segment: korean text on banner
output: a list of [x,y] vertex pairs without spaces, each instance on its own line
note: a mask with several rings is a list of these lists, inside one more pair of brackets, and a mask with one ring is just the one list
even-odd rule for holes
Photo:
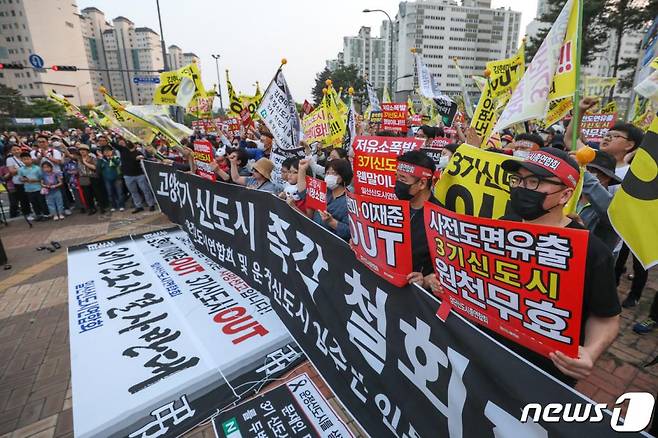
[[309,375],[305,373],[292,378],[285,383],[263,393],[256,397],[241,404],[237,407],[223,411],[217,416],[213,418],[214,428],[218,438],[254,438],[277,437],[285,438],[289,437],[318,438],[352,438],[352,434],[313,382]]
[[204,178],[216,181],[216,176],[211,166],[214,160],[214,152],[212,144],[207,140],[203,139],[201,140],[195,140],[193,144],[194,150],[193,154],[196,167],[195,173]]
[[475,129],[478,136],[482,139],[482,143],[484,144],[491,133],[494,127],[496,121],[497,115],[495,108],[496,101],[494,98],[492,93],[491,82],[488,80],[480,97],[471,122],[470,127]]
[[[519,421],[519,415],[530,402],[545,406],[550,403],[590,405],[591,401],[487,336],[473,323],[454,311],[443,321],[436,317],[439,301],[428,292],[415,286],[395,287],[361,264],[348,246],[332,233],[294,211],[283,201],[268,193],[206,180],[155,162],[144,162],[144,168],[161,209],[169,219],[185,228],[197,249],[222,265],[238,272],[251,285],[264,288],[275,311],[324,380],[369,437],[431,437],[438,436],[492,438],[499,437],[553,437],[578,438],[594,436],[601,438],[619,436],[610,426],[611,413],[605,410],[601,422]],[[224,199],[218,212],[207,208]]]
[[582,133],[588,141],[597,142],[601,142],[603,138],[616,122],[616,113],[608,114],[598,113],[600,114],[583,114],[581,121],[581,131]]
[[488,218],[499,218],[507,213],[509,206],[509,173],[502,169],[502,162],[510,158],[505,155],[486,151],[464,144],[459,147],[444,170],[439,181],[435,187],[434,196],[447,208],[458,213]]
[[618,78],[614,77],[586,76],[583,79],[584,88],[583,95],[587,97],[588,96],[608,97],[611,89],[617,84]]
[[311,209],[318,211],[327,211],[327,186],[325,181],[310,176],[306,176],[306,200],[305,207]]
[[282,71],[279,69],[264,94],[257,112],[272,134],[278,148],[285,150],[297,149],[299,145],[300,123],[294,100],[291,95],[286,81]]
[[382,111],[382,129],[386,131],[399,132],[407,132],[408,128],[406,123],[407,111],[407,103],[381,103]]
[[410,230],[410,216],[409,203],[405,201],[383,199],[357,195],[348,193],[348,201],[349,225],[351,238],[350,245],[355,253],[358,260],[378,275],[398,287],[404,286],[407,282],[407,275],[412,272],[412,256]]
[[558,66],[558,60],[565,37],[572,8],[577,7],[576,0],[568,0],[539,48],[525,74],[521,79],[507,105],[500,116],[495,126],[494,131],[498,132],[511,125],[531,119],[538,119],[543,120],[548,110],[549,98],[548,98],[554,76]]
[[583,289],[588,232],[584,230],[558,228],[472,217],[458,214],[427,202],[424,211],[428,243],[436,274],[453,309],[478,324],[488,328],[544,356],[560,350],[571,357],[577,357],[580,335]]
[[451,127],[457,113],[458,104],[446,98],[442,97],[441,98],[433,99],[437,107],[437,113],[441,116],[443,125],[447,127]]
[[353,144],[354,152],[354,188],[356,194],[389,199],[397,199],[394,194],[395,178],[397,163],[397,156],[411,150],[418,150],[424,143],[422,139],[393,137],[367,137],[357,136]]
[[326,110],[321,103],[316,109],[303,118],[302,123],[304,135],[304,139],[308,144],[323,140],[329,133]]

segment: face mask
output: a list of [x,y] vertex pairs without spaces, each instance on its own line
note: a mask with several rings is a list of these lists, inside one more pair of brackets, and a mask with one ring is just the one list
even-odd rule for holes
[[512,209],[522,218],[526,220],[534,220],[549,212],[543,208],[543,204],[548,194],[531,190],[524,187],[515,187],[510,189],[511,205]]
[[524,159],[527,159],[529,155],[529,151],[521,150],[514,150],[513,152],[513,156]]
[[327,185],[327,187],[331,190],[332,190],[339,186],[338,181],[338,176],[336,175],[328,175],[326,176],[325,177],[325,181]]
[[446,156],[441,156],[438,165],[439,169],[445,169],[447,166],[450,160],[450,158]]
[[410,200],[415,196],[411,194],[410,193],[410,187],[411,185],[398,180],[395,185],[395,189],[394,189],[396,197],[400,200]]

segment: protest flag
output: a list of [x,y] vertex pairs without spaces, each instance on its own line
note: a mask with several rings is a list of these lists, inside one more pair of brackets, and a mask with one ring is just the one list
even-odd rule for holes
[[420,95],[429,99],[435,99],[440,97],[441,93],[427,66],[423,63],[421,54],[418,53],[416,48],[412,48],[411,51],[414,55],[416,67],[416,72],[418,80]]
[[257,112],[273,136],[277,147],[283,150],[292,150],[298,148],[299,144],[301,127],[297,109],[282,71],[283,66],[288,61],[284,58],[267,88],[264,94]]
[[201,80],[201,75],[197,64],[194,62],[177,70],[171,71],[165,71],[160,74],[160,84],[154,92],[153,103],[159,105],[178,105],[186,109],[193,100],[201,97],[206,98],[206,91]]
[[339,105],[336,92],[332,85],[332,82],[329,78],[326,82],[326,93],[324,94],[323,103],[327,116],[327,122],[329,130],[326,140],[327,145],[332,145],[335,147],[341,147],[346,127],[346,112],[342,111]]
[[608,210],[608,215],[612,226],[646,270],[658,263],[658,248],[655,243],[658,239],[658,221],[646,219],[658,216],[658,178],[656,171],[658,164],[658,117],[655,117],[644,138],[619,189],[613,198]]
[[85,123],[89,123],[88,119],[80,110],[77,106],[72,103],[64,96],[55,92],[54,90],[51,90],[48,97],[53,100],[64,108],[67,114],[72,115],[83,121]]
[[252,96],[241,94],[237,96],[239,100],[242,108],[240,111],[242,113],[245,108],[248,109],[250,116],[252,120],[258,120],[258,115],[257,110],[260,105],[262,98],[262,94],[259,87],[259,83],[256,81],[256,93]]
[[369,101],[370,112],[381,112],[380,102],[374,89],[373,88],[372,84],[368,81],[366,76],[366,85]]
[[465,78],[463,72],[458,64],[458,60],[455,56],[453,59],[459,80],[462,93],[463,97],[464,108],[466,112],[471,120],[473,117],[473,108],[467,88]]
[[354,89],[351,87],[348,88],[349,103],[347,115],[346,120],[346,127],[343,138],[343,142],[342,147],[347,151],[349,151],[356,136],[356,113],[354,108],[353,97]]
[[388,88],[385,84],[383,91],[382,98],[382,103],[392,103]]
[[240,118],[240,113],[242,109],[242,104],[240,99],[237,95],[233,87],[229,77],[229,69],[225,69],[226,75],[227,86],[229,98],[229,108],[227,114],[231,117]]
[[517,123],[533,119],[544,120],[547,115],[551,99],[559,99],[568,96],[570,90],[573,94],[578,74],[579,66],[576,50],[580,45],[577,35],[580,26],[576,26],[576,32],[568,35],[572,38],[565,42],[570,22],[575,20],[577,24],[581,22],[580,6],[581,0],[568,0],[560,13],[513,93],[507,105],[500,116],[494,128],[496,132]]

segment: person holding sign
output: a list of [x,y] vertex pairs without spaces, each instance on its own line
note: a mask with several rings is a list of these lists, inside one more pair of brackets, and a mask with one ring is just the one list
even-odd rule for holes
[[430,279],[433,275],[433,268],[427,241],[423,210],[425,203],[429,202],[439,204],[432,194],[432,180],[435,170],[435,163],[428,155],[421,151],[408,151],[398,157],[396,173],[395,194],[398,199],[408,201],[410,208],[412,263],[413,271],[407,277],[409,284],[416,284],[428,289]]
[[[550,360],[517,344],[496,335],[500,341],[519,354],[562,381],[573,386],[577,380],[589,376],[598,357],[605,351],[615,338],[619,330],[619,316],[621,309],[617,295],[614,274],[614,261],[612,253],[598,237],[591,233],[588,240],[582,310],[582,322],[580,338],[579,358],[572,358],[558,351],[549,355]],[[565,151],[549,147],[530,153],[525,160],[510,159],[503,162],[502,167],[510,173],[510,184],[511,206],[514,213],[500,219],[561,228],[584,228],[563,213],[563,209],[574,193],[579,177],[579,166]]]
[[[325,170],[325,175],[324,180],[327,185],[327,198],[326,196],[327,207],[326,211],[315,211],[312,216],[313,220],[346,241],[350,240],[350,233],[348,221],[348,217],[347,198],[345,194],[346,188],[350,184],[353,177],[353,172],[349,161],[342,159],[334,159],[327,163]],[[311,163],[311,159],[304,159],[299,162],[297,189],[301,195],[302,199],[306,199],[306,177],[307,171]]]
[[238,168],[238,158],[237,154],[231,154],[229,158],[231,165],[231,177],[234,183],[245,186],[248,188],[275,193],[275,186],[271,181],[271,175],[274,165],[272,161],[266,158],[259,159],[252,167],[252,173],[250,177],[240,176]]

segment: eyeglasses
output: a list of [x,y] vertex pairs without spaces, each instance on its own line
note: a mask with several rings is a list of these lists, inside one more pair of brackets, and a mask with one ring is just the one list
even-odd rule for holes
[[611,134],[607,133],[603,138],[608,138],[613,139],[618,138],[622,138],[626,140],[630,139],[629,138],[619,134]]
[[554,181],[540,177],[536,175],[529,175],[525,177],[522,177],[518,174],[510,174],[509,181],[510,187],[514,188],[522,186],[530,190],[536,190],[542,182],[554,185],[560,186],[564,186],[563,183]]

